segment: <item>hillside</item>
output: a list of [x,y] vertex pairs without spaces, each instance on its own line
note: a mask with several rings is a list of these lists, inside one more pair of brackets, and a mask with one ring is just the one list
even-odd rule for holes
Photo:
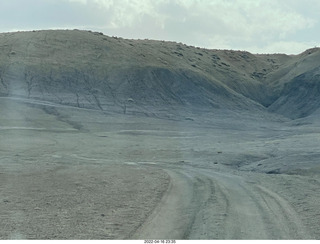
[[244,51],[210,50],[188,46],[180,43],[145,40],[130,40],[106,36],[101,33],[75,30],[70,31],[60,30],[8,33],[0,34],[0,95],[5,96],[12,96],[53,102],[72,106],[127,113],[157,114],[161,111],[178,111],[194,109],[210,110],[219,108],[277,112],[290,118],[297,118],[311,115],[319,106],[320,85],[319,70],[320,53],[319,49],[311,49],[299,55],[291,56],[278,54],[270,55],[254,55]]
[[293,56],[281,54],[252,54],[244,51],[208,50],[173,42],[145,40],[127,40],[88,31],[51,31],[0,33],[0,220],[0,239],[107,240],[111,239],[166,240],[213,240],[218,239],[265,240],[320,239],[319,215],[320,187],[319,143],[320,133],[320,49],[314,48]]

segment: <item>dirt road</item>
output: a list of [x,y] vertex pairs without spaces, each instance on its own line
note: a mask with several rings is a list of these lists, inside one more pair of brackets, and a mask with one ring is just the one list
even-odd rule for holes
[[184,166],[181,168],[172,168],[166,169],[171,178],[171,184],[162,201],[132,238],[155,239],[161,239],[165,238],[174,239],[292,239],[305,239],[311,238],[309,234],[298,215],[286,200],[274,192],[244,177],[224,172],[219,172],[214,170],[189,167]]

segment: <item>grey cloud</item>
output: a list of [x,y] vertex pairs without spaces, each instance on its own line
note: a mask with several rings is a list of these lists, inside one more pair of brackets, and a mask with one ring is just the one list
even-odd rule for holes
[[107,19],[107,15],[102,16],[102,12],[97,10],[94,5],[87,6],[80,4],[67,1],[42,1],[38,0],[22,1],[11,0],[11,1],[0,2],[0,7],[2,12],[0,24],[0,28],[7,31],[11,29],[43,29],[55,27],[78,26],[87,26],[85,25],[93,26],[101,24],[101,18]]
[[260,0],[255,1],[241,0],[230,2],[219,0],[197,1],[159,0],[155,1],[145,0],[118,1],[96,0],[79,1],[61,0],[5,0],[0,2],[0,8],[2,12],[0,19],[0,31],[60,28],[70,28],[89,29],[101,31],[108,35],[114,35],[129,38],[172,40],[192,45],[213,48],[227,48],[251,50],[266,47],[280,47],[272,43],[281,43],[282,47],[286,41],[288,45],[299,42],[304,43],[313,42],[320,39],[320,34],[318,34],[320,5],[317,0],[311,0],[307,2],[298,0],[285,0],[281,1],[271,0],[266,1]]

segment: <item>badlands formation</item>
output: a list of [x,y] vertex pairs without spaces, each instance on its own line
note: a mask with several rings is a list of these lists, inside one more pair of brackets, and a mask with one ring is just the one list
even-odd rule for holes
[[147,40],[128,40],[95,32],[75,30],[50,30],[42,31],[7,33],[0,34],[0,214],[0,239],[319,239],[320,235],[320,163],[320,49],[312,48],[298,55],[272,54],[253,54],[244,51],[210,50],[185,45],[181,43]]

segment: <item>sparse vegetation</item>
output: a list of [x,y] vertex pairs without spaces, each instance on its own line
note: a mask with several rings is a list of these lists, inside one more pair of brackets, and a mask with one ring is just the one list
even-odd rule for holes
[[[216,99],[215,104],[219,104],[221,94],[230,93],[228,102],[221,102],[220,107],[255,107],[259,104],[273,111],[295,111],[293,103],[289,107],[283,108],[287,103],[276,103],[282,94],[280,91],[285,84],[290,84],[294,77],[293,73],[298,75],[309,70],[293,71],[303,54],[295,56],[277,55],[253,55],[244,51],[216,50],[209,50],[173,42],[145,40],[127,40],[114,36],[110,38],[99,32],[73,30],[75,31],[37,31],[37,37],[46,41],[35,44],[37,49],[29,45],[28,39],[22,40],[21,35],[31,39],[32,33],[27,32],[13,33],[5,37],[9,43],[17,43],[6,52],[0,54],[2,60],[10,59],[5,66],[3,61],[0,68],[1,82],[3,89],[11,89],[10,94],[18,93],[27,97],[45,98],[47,92],[54,86],[55,95],[48,99],[66,104],[75,104],[82,107],[95,107],[103,111],[105,104],[123,104],[118,101],[127,101],[125,96],[134,97],[140,90],[148,92],[134,101],[137,106],[147,103],[160,105],[161,103],[180,104],[184,101],[191,105],[202,104],[211,107],[212,98]],[[134,86],[127,89],[120,79],[123,72],[130,72],[135,79]],[[293,116],[306,116],[316,109],[318,105],[314,103],[305,103],[306,111]],[[158,75],[150,79],[149,75],[150,69],[157,71],[164,68],[168,70],[164,73],[170,74],[170,80],[160,72],[154,72]],[[16,86],[8,86],[7,77],[16,77]],[[57,94],[65,92],[73,93],[74,101]],[[163,92],[173,90],[170,84],[179,84],[173,89],[178,90],[180,94]],[[185,74],[194,72],[192,82],[187,79]],[[282,76],[287,72],[281,68],[288,69],[292,67],[291,75]],[[190,94],[190,89],[197,94],[197,102]],[[316,53],[319,49],[313,48],[304,53]],[[119,110],[126,111],[125,105],[119,105]],[[39,85],[44,80],[47,87]],[[316,55],[309,55],[316,62]],[[285,99],[290,99],[291,91],[287,90],[290,94]],[[93,89],[98,86],[100,93]],[[202,90],[206,90],[205,94],[201,96]],[[275,83],[282,79],[282,84]],[[124,96],[123,89],[128,91]],[[9,53],[5,58],[2,54]],[[25,92],[21,87],[26,87]],[[89,37],[86,33],[92,33]],[[173,81],[179,78],[179,82]]]

